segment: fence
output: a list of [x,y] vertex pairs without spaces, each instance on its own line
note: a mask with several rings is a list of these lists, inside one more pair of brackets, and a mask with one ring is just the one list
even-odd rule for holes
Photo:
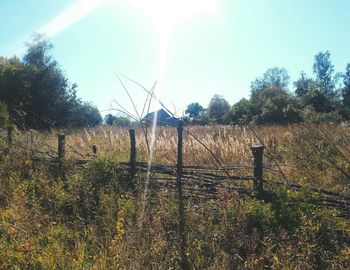
[[[260,145],[253,145],[251,148],[253,160],[253,164],[248,166],[236,165],[229,166],[221,164],[214,166],[187,166],[183,164],[183,128],[181,120],[177,128],[178,141],[177,148],[177,164],[173,165],[153,164],[137,161],[136,137],[134,128],[129,130],[130,148],[130,157],[128,162],[119,162],[117,165],[125,171],[125,180],[134,192],[140,183],[140,176],[150,173],[149,184],[151,188],[168,190],[172,192],[176,192],[181,199],[188,197],[203,199],[213,198],[217,197],[218,188],[222,186],[227,189],[236,191],[241,194],[250,195],[265,199],[268,194],[266,187],[270,183],[264,176],[264,171],[270,167],[263,164],[264,146]],[[29,149],[14,140],[13,134],[13,130],[10,126],[7,131],[2,133],[1,137],[8,145],[8,149],[16,147],[31,151],[32,158],[36,162],[53,164],[58,167],[58,172],[62,178],[65,178],[66,170],[66,136],[62,134],[57,135],[57,157],[44,158],[39,151],[34,153],[32,147]],[[345,196],[325,190],[315,189],[309,191],[322,195],[319,203],[323,205],[337,208],[341,210],[345,216],[350,216],[350,197]],[[274,185],[282,184],[290,189],[297,190],[301,190],[303,187],[297,184],[273,181]],[[92,159],[76,159],[73,164],[77,166],[82,166]],[[90,156],[95,158],[98,154],[98,146],[93,144],[91,148],[92,153]],[[33,145],[33,137],[31,133],[30,140]],[[238,176],[238,171],[246,173]],[[247,182],[253,183],[250,185],[241,184]],[[250,186],[253,188],[246,188]]]

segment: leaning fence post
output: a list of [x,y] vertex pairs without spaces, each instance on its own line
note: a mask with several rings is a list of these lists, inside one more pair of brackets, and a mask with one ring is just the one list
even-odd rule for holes
[[256,191],[258,195],[259,194],[263,191],[263,154],[264,146],[262,145],[254,145],[251,147],[254,159],[254,182],[253,187],[255,192]]
[[178,136],[178,140],[177,163],[177,179],[178,199],[179,219],[180,239],[181,243],[180,244],[181,252],[180,250],[181,258],[181,269],[189,269],[189,264],[187,259],[186,250],[186,245],[187,247],[186,241],[185,222],[184,201],[182,187],[183,162],[183,121],[179,119],[177,130]]
[[58,162],[59,172],[64,179],[65,173],[64,163],[65,155],[65,135],[63,134],[58,134]]
[[130,141],[130,178],[131,186],[134,192],[135,185],[134,187],[134,178],[136,174],[136,142],[135,131],[134,129],[130,129],[129,131]]

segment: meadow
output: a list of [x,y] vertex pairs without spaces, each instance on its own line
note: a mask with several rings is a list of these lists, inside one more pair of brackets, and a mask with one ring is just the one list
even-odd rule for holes
[[[1,140],[0,173],[1,180],[0,199],[0,269],[183,269],[180,241],[182,232],[186,239],[186,268],[191,269],[350,269],[350,223],[335,208],[319,206],[311,189],[316,188],[336,192],[345,196],[350,195],[350,130],[349,126],[300,124],[287,126],[242,127],[236,126],[193,126],[184,128],[183,163],[187,166],[209,165],[218,166],[218,161],[225,165],[252,166],[251,146],[256,143],[265,145],[264,164],[264,178],[269,184],[267,188],[274,199],[267,201],[254,196],[245,196],[223,187],[219,190],[217,199],[198,200],[187,198],[185,202],[185,232],[180,231],[177,197],[166,190],[150,190],[146,199],[141,188],[135,195],[122,184],[122,177],[118,168],[120,162],[129,160],[130,148],[128,129],[108,126],[78,130],[53,130],[49,132],[21,131],[15,130],[10,150],[5,137]],[[152,161],[157,164],[174,165],[177,161],[177,139],[176,128],[157,128]],[[88,159],[87,164],[78,168],[67,165],[67,174],[63,179],[54,168],[33,160],[33,155],[48,158],[55,158],[57,154],[57,133],[66,133],[66,164],[77,159]],[[149,157],[147,143],[152,139],[136,126],[137,161],[147,161]],[[286,183],[300,184],[303,188],[297,191],[288,189]],[[97,156],[92,156],[92,145],[98,145]],[[144,175],[137,175],[140,182],[144,179]]]

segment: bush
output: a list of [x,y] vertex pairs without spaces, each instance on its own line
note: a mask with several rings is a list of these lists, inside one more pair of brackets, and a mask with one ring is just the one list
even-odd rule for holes
[[305,110],[304,108],[304,117],[306,122],[318,124],[325,123],[340,123],[344,121],[345,120],[342,116],[338,111],[326,112],[317,112],[313,109],[309,107],[308,106]]

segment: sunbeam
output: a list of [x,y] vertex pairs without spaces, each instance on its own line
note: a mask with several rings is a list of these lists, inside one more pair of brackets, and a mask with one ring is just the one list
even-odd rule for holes
[[85,17],[97,8],[110,0],[80,0],[68,8],[41,28],[36,31],[44,34],[48,37],[52,37],[58,34],[66,29],[78,21]]

